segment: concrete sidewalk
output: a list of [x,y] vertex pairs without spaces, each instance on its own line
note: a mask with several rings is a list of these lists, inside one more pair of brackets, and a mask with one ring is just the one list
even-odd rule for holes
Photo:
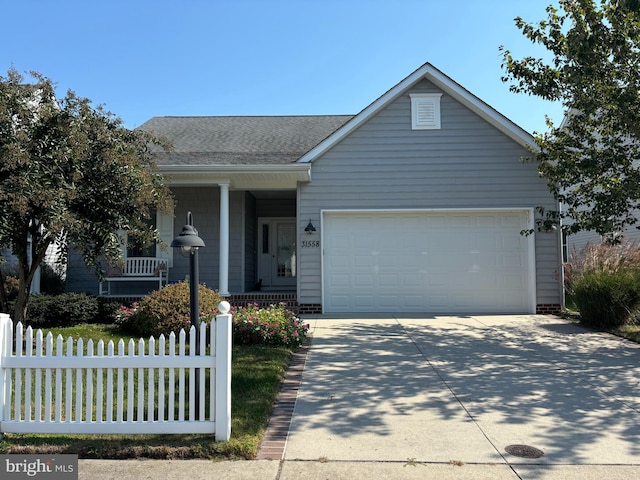
[[[283,462],[265,460],[244,462],[169,461],[80,461],[80,479],[158,478],[197,480],[201,478],[244,479],[358,479],[363,478],[436,479],[626,479],[640,476],[640,346],[608,335],[586,330],[554,317],[538,316],[408,317],[365,319],[320,317],[306,320],[311,324],[313,337],[290,429]],[[521,457],[538,453],[540,458]]]

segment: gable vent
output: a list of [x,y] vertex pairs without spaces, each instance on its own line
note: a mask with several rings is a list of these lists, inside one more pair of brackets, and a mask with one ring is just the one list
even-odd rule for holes
[[440,118],[440,102],[441,94],[411,94],[412,129],[441,129]]

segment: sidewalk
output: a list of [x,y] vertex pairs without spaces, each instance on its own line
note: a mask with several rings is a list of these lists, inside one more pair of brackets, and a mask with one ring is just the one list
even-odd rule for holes
[[[283,462],[266,460],[229,462],[187,461],[80,461],[80,479],[159,478],[196,480],[201,478],[294,480],[299,479],[421,478],[454,479],[626,479],[640,476],[640,346],[608,335],[585,330],[556,318],[542,316],[446,317],[355,319],[307,318],[314,333],[290,427]],[[506,452],[520,454],[544,453],[540,458],[524,458]]]

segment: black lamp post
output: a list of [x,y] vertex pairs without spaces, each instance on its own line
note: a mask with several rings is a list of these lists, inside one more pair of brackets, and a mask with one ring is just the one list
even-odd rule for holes
[[[199,248],[205,246],[204,241],[198,236],[198,232],[193,225],[193,220],[191,212],[187,213],[186,223],[183,227],[181,233],[172,241],[170,246],[174,248],[179,248],[182,253],[189,255],[190,261],[190,275],[189,279],[190,295],[190,315],[191,325],[195,326],[196,330],[196,355],[200,354],[199,285],[199,273],[198,252]],[[195,385],[195,405],[196,417],[198,417],[200,408],[199,393],[199,369],[196,369],[195,374],[196,378]]]
[[182,229],[181,233],[172,241],[170,246],[174,248],[180,248],[181,252],[189,255],[190,261],[190,276],[189,280],[190,292],[190,314],[191,324],[196,327],[196,354],[200,354],[199,328],[200,324],[199,317],[199,273],[198,252],[199,248],[205,246],[204,241],[198,236],[198,232],[193,225],[193,220],[191,212],[188,212],[186,222]]

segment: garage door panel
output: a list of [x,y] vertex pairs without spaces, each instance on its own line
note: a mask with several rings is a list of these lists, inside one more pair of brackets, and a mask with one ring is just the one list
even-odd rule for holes
[[424,300],[422,296],[416,295],[405,295],[402,297],[403,301],[399,307],[402,307],[406,311],[419,311],[423,308]]
[[353,303],[355,310],[353,311],[367,311],[367,310],[373,302],[373,295],[355,295],[353,298]]
[[337,288],[345,288],[349,287],[350,280],[349,275],[345,274],[333,274],[329,280],[328,278],[329,285],[332,289]]
[[375,255],[370,254],[366,255],[361,254],[357,254],[350,257],[345,258],[341,260],[343,261],[346,265],[350,258],[354,259],[352,262],[354,267],[358,268],[369,269],[374,265]]
[[363,274],[353,274],[353,286],[356,288],[361,288],[363,287],[369,289],[374,286],[374,281],[376,278],[376,276],[371,274],[361,275]]
[[532,304],[532,277],[530,261],[531,241],[519,233],[528,226],[529,211],[476,211],[472,212],[432,211],[406,213],[399,211],[392,214],[371,212],[326,212],[323,218],[324,269],[323,292],[324,309],[328,312],[352,311],[373,312],[377,311],[488,312],[528,312]]
[[391,309],[397,310],[399,304],[397,295],[381,295],[379,298],[379,303],[382,310],[388,311]]

